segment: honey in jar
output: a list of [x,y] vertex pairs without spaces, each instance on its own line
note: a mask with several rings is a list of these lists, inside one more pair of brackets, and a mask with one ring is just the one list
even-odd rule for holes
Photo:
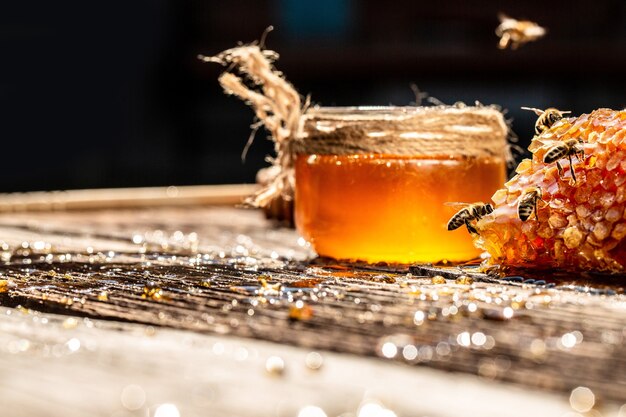
[[494,191],[505,181],[506,143],[507,128],[500,112],[488,107],[432,107],[428,108],[406,107],[402,108],[320,108],[305,115],[303,142],[296,148],[295,169],[295,220],[297,229],[319,255],[340,259],[374,262],[407,263],[469,260],[480,255],[466,229],[447,231],[447,221],[462,207],[449,202],[470,203],[481,201],[488,202]]

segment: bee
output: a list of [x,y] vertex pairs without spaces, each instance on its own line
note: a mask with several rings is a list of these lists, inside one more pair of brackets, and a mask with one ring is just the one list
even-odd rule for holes
[[522,21],[511,18],[503,14],[499,14],[500,25],[496,29],[495,33],[500,39],[498,46],[499,49],[504,49],[511,45],[511,49],[516,49],[520,46],[528,42],[537,40],[546,34],[546,29],[531,21]]
[[544,131],[548,129],[561,119],[563,119],[563,115],[566,114],[571,113],[571,111],[561,111],[555,108],[549,108],[545,110],[537,109],[536,108],[522,107],[522,109],[534,111],[539,117],[537,119],[535,125],[535,131],[536,135],[540,135]]
[[[490,204],[486,204],[478,201],[477,203],[469,204],[457,212],[447,223],[447,230],[451,231],[459,228],[464,224],[469,232],[473,234],[478,234],[478,231],[469,223],[473,220],[479,221],[484,216],[493,212],[493,206]],[[459,203],[448,203],[451,205],[455,205]]]
[[572,156],[576,156],[579,161],[583,161],[584,155],[584,149],[582,145],[582,139],[578,138],[579,139],[570,139],[566,141],[557,143],[546,152],[543,159],[544,163],[551,163],[556,161],[556,165],[558,170],[559,176],[562,177],[563,173],[563,169],[558,160],[565,157],[569,158],[569,167],[573,181],[576,182],[576,178],[572,161]]
[[538,200],[542,200],[542,190],[538,187],[534,186],[526,189],[522,195],[519,200],[518,207],[518,215],[521,221],[525,222],[531,215],[534,212],[536,220],[538,220],[537,208],[537,204]]

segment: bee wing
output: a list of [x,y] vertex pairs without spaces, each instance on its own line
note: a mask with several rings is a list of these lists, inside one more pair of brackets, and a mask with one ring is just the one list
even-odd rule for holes
[[447,202],[443,205],[459,209],[468,207],[472,203],[456,202]]
[[502,12],[499,12],[497,16],[500,22],[503,22],[508,20],[512,20],[509,16]]
[[521,107],[521,109],[526,110],[532,111],[536,113],[535,114],[539,116],[543,114],[544,112],[543,110],[535,108],[525,107]]

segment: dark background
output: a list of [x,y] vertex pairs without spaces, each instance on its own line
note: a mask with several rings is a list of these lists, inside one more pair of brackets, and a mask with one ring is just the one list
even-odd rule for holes
[[[406,105],[416,100],[410,86],[411,82],[448,104],[458,101],[500,104],[509,110],[515,132],[526,142],[532,135],[535,115],[519,110],[520,105],[542,108],[553,106],[579,114],[600,107],[623,108],[626,104],[626,3],[622,0],[570,1],[476,1],[272,0],[204,0],[62,1],[4,1],[0,6],[0,122],[1,154],[0,192],[54,189],[250,182],[272,147],[260,131],[244,165],[240,157],[253,117],[252,111],[235,98],[224,96],[216,80],[222,68],[215,64],[203,64],[196,59],[197,53],[214,54],[239,42],[255,41],[270,23],[276,28],[268,37],[267,47],[282,54],[277,66],[303,95],[310,93],[314,102],[326,105]],[[535,20],[550,30],[547,36],[516,51],[498,51],[494,31],[500,10],[514,17]]]

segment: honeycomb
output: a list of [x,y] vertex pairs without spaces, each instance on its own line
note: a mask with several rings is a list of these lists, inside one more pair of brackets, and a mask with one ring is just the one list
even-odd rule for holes
[[[480,234],[474,238],[474,244],[491,254],[486,263],[503,267],[543,269],[557,268],[568,271],[624,272],[626,268],[626,217],[624,210],[626,203],[626,110],[597,109],[589,114],[562,119],[533,139],[529,147],[532,159],[523,159],[516,169],[516,175],[492,196],[494,211],[475,224]],[[585,152],[580,161],[575,155],[570,158],[576,178],[571,175],[568,155],[549,163],[544,162],[545,154],[570,139],[578,139]],[[537,210],[524,222],[519,219],[518,206],[528,190],[539,186],[542,200],[537,200]],[[556,161],[563,167],[560,176]]]

